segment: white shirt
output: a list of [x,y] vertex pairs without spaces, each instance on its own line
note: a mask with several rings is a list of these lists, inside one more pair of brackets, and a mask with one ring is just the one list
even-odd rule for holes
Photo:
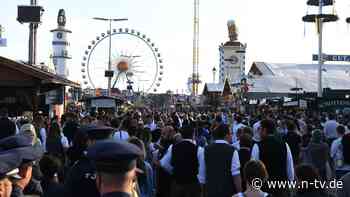
[[222,120],[224,124],[228,124],[228,119],[226,114],[221,114]]
[[253,126],[253,140],[257,142],[260,142],[261,141],[261,137],[260,132],[259,130],[261,125],[260,121],[256,122]]
[[145,124],[145,128],[149,128],[151,132],[157,129],[157,125],[155,124],[154,119],[152,122],[146,125]]
[[283,136],[287,134],[288,130],[285,128],[281,127],[277,127],[277,132]]
[[156,151],[155,145],[152,141],[149,145],[149,149],[151,153],[152,152]]
[[238,129],[245,127],[245,125],[241,123],[237,123],[239,124],[235,124],[232,128],[232,142],[235,143],[236,143],[238,139],[237,136]]
[[298,119],[298,122],[300,129],[301,134],[303,135],[307,134],[307,125],[304,120],[300,119]]
[[[287,165],[286,163],[287,171],[287,176],[290,181],[294,181],[294,166],[293,159],[290,148],[286,142],[287,154]],[[260,153],[259,146],[256,144],[254,144],[251,155],[251,159],[256,160],[260,160]]]
[[342,143],[341,145],[342,137],[340,137],[333,141],[331,146],[330,153],[331,158],[334,160],[336,159],[336,155],[340,153],[340,151],[342,156],[342,151],[340,147],[341,147]]
[[39,132],[40,133],[40,137],[42,145],[43,148],[46,153],[46,138],[47,140],[46,129],[45,128],[41,128]]
[[19,134],[20,130],[21,129],[19,129],[17,124],[15,124],[16,130],[16,135]]
[[240,140],[235,141],[237,142],[232,143],[232,146],[238,150],[240,150]]
[[[173,173],[173,166],[171,165],[172,153],[172,145],[170,145],[166,153],[160,161],[160,164],[165,170],[171,174]],[[201,165],[201,162],[204,162],[204,149],[200,147],[198,147],[197,154],[197,158],[199,162],[199,166],[197,177],[199,182],[201,183],[205,182],[205,177],[201,177],[204,175],[201,172],[206,170],[200,169],[204,166]],[[195,144],[193,141],[194,140],[184,139],[184,141],[188,141]]]
[[[235,150],[232,158],[231,167],[231,174],[232,176],[236,176],[240,175],[240,164],[239,155],[237,151]],[[201,178],[199,180],[201,184],[205,184],[206,182],[206,168],[204,155],[204,151],[203,150],[203,155],[199,161],[200,163],[199,174]],[[214,143],[221,144],[228,144],[228,142],[224,140],[215,140]]]
[[127,141],[129,139],[129,135],[128,132],[124,131],[125,130],[121,130],[116,132],[115,132],[113,136],[113,139],[117,141]]
[[69,147],[69,142],[67,138],[67,136],[66,138],[62,132],[61,135],[61,143],[63,147],[64,148],[68,149]]
[[336,129],[338,125],[338,123],[334,120],[329,120],[325,123],[324,128],[325,137],[328,139],[335,138],[337,138],[337,133]]

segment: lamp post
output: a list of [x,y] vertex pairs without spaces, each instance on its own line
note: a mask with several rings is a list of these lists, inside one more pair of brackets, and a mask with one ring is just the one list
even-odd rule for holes
[[[114,73],[111,72],[111,54],[112,32],[112,22],[123,21],[129,20],[125,18],[107,18],[95,17],[92,19],[96,20],[105,21],[109,22],[109,38],[108,59],[108,75],[105,76],[108,77],[108,96],[112,95],[111,94],[111,81]],[[107,75],[107,72],[106,73]]]
[[[322,75],[323,59],[323,55],[322,51],[323,47],[323,19],[319,17],[317,23],[318,27],[318,47],[319,45],[318,54],[319,58],[318,59],[318,94],[317,92],[318,97],[322,97],[323,93],[322,95]],[[319,0],[319,15],[323,14],[322,13],[323,7],[323,0]]]

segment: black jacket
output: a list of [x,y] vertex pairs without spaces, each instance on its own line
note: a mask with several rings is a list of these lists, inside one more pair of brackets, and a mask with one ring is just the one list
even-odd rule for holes
[[120,192],[112,192],[110,193],[108,193],[101,196],[103,197],[131,197],[128,193]]
[[64,188],[62,184],[57,183],[50,181],[43,180],[41,183],[43,190],[44,193],[42,197],[60,197],[64,196]]
[[88,158],[84,157],[84,158],[78,161],[71,169],[67,177],[64,187],[65,193],[64,197],[75,197],[79,196],[90,197],[100,197],[100,194],[97,188],[96,183],[96,168],[95,166]]

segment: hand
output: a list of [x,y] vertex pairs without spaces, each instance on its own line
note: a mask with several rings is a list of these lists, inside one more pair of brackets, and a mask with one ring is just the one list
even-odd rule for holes
[[20,173],[19,173],[22,178],[22,179],[19,180],[14,183],[23,190],[28,184],[30,182],[32,175],[32,166],[27,166],[25,167],[24,167],[20,169]]
[[153,160],[153,164],[157,167],[161,166],[160,165],[160,161],[155,158]]
[[12,183],[6,178],[0,181],[0,197],[10,197],[12,192]]

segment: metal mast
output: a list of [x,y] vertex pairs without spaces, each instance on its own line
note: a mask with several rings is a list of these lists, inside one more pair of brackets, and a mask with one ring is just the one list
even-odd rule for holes
[[322,71],[324,62],[323,51],[323,27],[324,23],[330,22],[334,22],[338,20],[338,16],[335,13],[331,14],[324,14],[323,11],[323,7],[328,6],[330,6],[334,4],[334,0],[308,0],[306,5],[311,6],[318,7],[318,14],[308,14],[303,17],[303,21],[305,22],[309,22],[316,23],[318,36],[318,71],[317,73],[318,79],[317,94],[318,98],[323,96],[322,77]]
[[194,25],[193,45],[193,64],[192,83],[192,95],[194,96],[198,95],[198,86],[200,82],[199,77],[199,71],[198,67],[199,61],[199,0],[194,0],[194,21],[193,25]]
[[[28,64],[30,65],[34,65],[36,64],[37,50],[37,32],[38,24],[36,23],[30,23],[29,26],[29,43],[28,60]],[[35,0],[31,0],[30,5],[35,6],[37,5],[37,1]]]
[[[323,36],[323,20],[320,16],[317,20],[317,22],[316,22],[318,26],[317,25],[318,35],[318,48],[319,46],[318,53],[318,75],[318,88],[317,95],[318,97],[322,97],[323,93],[322,80],[322,70],[324,61],[323,58]],[[319,0],[319,16],[322,15],[323,5],[323,0]]]

